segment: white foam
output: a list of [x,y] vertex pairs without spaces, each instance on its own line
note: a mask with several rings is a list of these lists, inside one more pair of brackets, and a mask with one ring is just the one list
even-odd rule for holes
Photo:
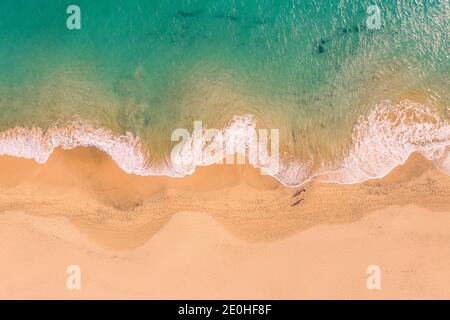
[[255,154],[257,148],[256,141],[249,132],[256,132],[256,120],[250,115],[234,117],[224,129],[218,130],[212,138],[208,139],[195,140],[192,133],[191,138],[174,154],[175,158],[159,165],[149,165],[151,156],[145,152],[140,139],[132,134],[116,135],[109,129],[98,128],[91,124],[80,121],[70,122],[62,126],[49,128],[45,133],[42,129],[17,127],[0,133],[0,155],[5,155],[33,159],[40,163],[45,163],[56,148],[72,149],[78,147],[94,147],[107,153],[123,171],[132,174],[147,176],[166,175],[164,176],[181,177],[194,173],[197,166],[211,165],[217,161],[217,157],[194,157],[189,153],[192,147],[202,151],[212,143],[225,143],[241,141],[237,144],[245,147],[241,150],[226,149],[226,157],[242,152],[250,159],[259,159],[250,163],[255,167],[262,169],[285,185],[294,186],[301,184],[315,176],[321,175],[324,181],[342,183],[357,183],[368,179],[383,177],[395,167],[404,163],[413,152],[419,152],[429,159],[434,161],[445,173],[450,174],[450,123],[442,118],[428,106],[409,101],[405,101],[395,105],[387,100],[376,106],[369,114],[360,118],[352,133],[352,146],[347,154],[339,161],[324,165],[312,173],[313,161],[303,162],[298,161],[284,162],[280,159],[279,170],[273,171],[266,164],[272,160],[269,156],[261,157]]
[[206,166],[218,163],[239,163],[237,164],[250,163],[255,167],[263,170],[265,174],[277,175],[278,171],[278,144],[276,150],[269,150],[269,143],[274,147],[273,141],[278,143],[278,130],[257,130],[255,119],[251,115],[235,116],[223,130],[203,128],[201,121],[194,122],[194,131],[191,133],[181,131],[176,136],[177,139],[184,134],[183,142],[176,146],[171,155],[170,167],[178,174],[192,174],[197,166]]
[[145,164],[147,156],[142,150],[139,138],[135,137],[130,133],[124,135],[116,136],[109,130],[102,128],[97,128],[92,125],[78,121],[68,123],[61,127],[52,127],[45,132],[41,129],[36,127],[30,129],[19,127],[13,128],[0,133],[0,155],[4,155],[20,157],[28,159],[33,159],[39,163],[45,163],[53,152],[55,148],[60,147],[64,149],[72,149],[78,147],[94,147],[107,153],[119,166],[124,172],[145,175],[149,172]]
[[435,160],[437,165],[446,173],[450,174],[449,156],[450,144],[450,123],[441,119],[439,115],[428,106],[410,101],[403,101],[398,104],[394,104],[389,101],[384,101],[378,105],[365,117],[361,117],[353,131],[352,140],[353,144],[347,156],[338,164],[337,169],[327,173],[324,177],[326,181],[342,183],[356,183],[375,178],[380,178],[388,174],[393,168],[404,163],[413,152],[418,152],[430,160]]

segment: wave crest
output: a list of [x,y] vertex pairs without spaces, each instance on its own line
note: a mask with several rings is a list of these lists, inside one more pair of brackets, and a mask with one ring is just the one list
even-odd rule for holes
[[419,152],[429,160],[434,160],[439,167],[448,174],[450,174],[450,123],[441,119],[439,115],[428,106],[410,101],[403,101],[395,105],[388,101],[384,101],[376,106],[366,117],[361,117],[353,130],[352,139],[352,147],[346,157],[342,160],[337,169],[325,174],[323,180],[342,183],[355,183],[374,178],[380,178],[386,175],[394,168],[399,165],[404,164],[410,155],[415,152]]
[[0,155],[5,155],[33,159],[39,163],[45,163],[53,152],[55,148],[60,147],[64,149],[72,149],[78,147],[94,147],[108,154],[118,165],[123,170],[128,173],[132,173],[140,175],[146,175],[149,173],[146,163],[147,156],[142,150],[140,139],[134,136],[129,132],[124,135],[116,136],[110,130],[102,128],[97,128],[92,125],[79,121],[75,121],[68,123],[61,127],[51,127],[45,132],[40,128],[34,127],[30,129],[19,127],[13,128],[0,133]]

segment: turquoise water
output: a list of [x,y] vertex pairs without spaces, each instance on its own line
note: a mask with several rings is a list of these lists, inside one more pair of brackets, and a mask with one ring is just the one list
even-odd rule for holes
[[[191,1],[135,0],[59,1],[2,0],[0,5],[0,131],[16,127],[48,129],[78,119],[100,128],[107,128],[117,135],[130,133],[141,138],[148,163],[169,162],[168,156],[173,145],[169,137],[174,128],[191,128],[194,120],[202,120],[208,127],[223,128],[236,116],[252,115],[259,128],[279,128],[283,162],[308,164],[308,176],[321,169],[324,163],[337,163],[345,159],[355,146],[355,129],[363,118],[387,99],[394,105],[406,99],[429,106],[444,129],[439,138],[441,153],[447,151],[446,137],[449,116],[449,16],[450,10],[448,1],[342,1],[248,0],[221,1],[205,0]],[[81,8],[81,30],[68,30],[66,26],[66,8],[74,3]],[[381,28],[372,30],[366,26],[367,7],[374,4],[380,8]],[[434,139],[433,131],[429,137],[411,138],[418,144]]]

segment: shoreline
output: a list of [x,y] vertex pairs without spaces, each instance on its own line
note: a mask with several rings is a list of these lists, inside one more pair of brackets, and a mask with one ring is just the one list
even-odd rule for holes
[[[321,152],[328,153],[327,148],[320,150],[321,143],[314,142],[314,132],[304,133],[311,136],[312,141],[305,139],[304,143],[313,144],[302,151],[308,151],[310,147],[317,150],[303,158],[296,148],[302,148],[302,144],[291,149],[279,144],[279,129],[271,129],[271,137],[268,141],[266,128],[259,142],[255,131],[260,129],[252,115],[234,116],[222,130],[196,128],[194,120],[194,131],[178,128],[172,132],[171,143],[175,143],[169,155],[165,153],[150,152],[144,140],[130,132],[119,134],[107,129],[79,120],[67,123],[59,127],[50,127],[45,131],[38,127],[31,128],[17,127],[0,132],[0,156],[9,156],[32,159],[41,164],[45,164],[59,148],[70,150],[78,148],[94,148],[107,154],[123,172],[144,177],[171,177],[182,178],[193,175],[202,167],[216,166],[219,159],[232,158],[236,164],[240,160],[268,174],[285,186],[298,187],[319,176],[325,182],[345,184],[363,183],[368,180],[384,177],[395,168],[404,164],[412,154],[418,152],[430,161],[434,161],[437,167],[450,177],[450,125],[446,118],[442,118],[436,110],[428,105],[405,99],[395,104],[388,100],[380,102],[368,114],[360,115],[352,130],[351,134],[343,145],[332,146],[341,151],[330,158],[320,156]],[[286,141],[290,141],[287,135],[288,127],[282,139]],[[267,147],[269,142],[271,151],[270,156]],[[204,138],[210,134],[214,135],[209,139]],[[289,154],[293,157],[279,156]],[[260,145],[261,140],[266,142]]]

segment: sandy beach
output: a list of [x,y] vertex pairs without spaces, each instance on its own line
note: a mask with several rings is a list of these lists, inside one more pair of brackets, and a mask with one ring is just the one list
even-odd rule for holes
[[[0,267],[0,298],[74,298],[202,299],[221,298],[230,299],[391,298],[450,298],[450,253],[447,248],[450,240],[450,178],[418,154],[413,154],[405,164],[396,168],[385,178],[352,185],[341,185],[321,182],[319,177],[298,188],[287,188],[268,176],[261,176],[258,170],[246,165],[225,165],[198,168],[197,172],[185,178],[141,177],[123,173],[108,156],[94,149],[81,148],[72,150],[57,150],[45,164],[41,165],[29,160],[0,156],[0,253],[2,260]],[[82,290],[70,290],[66,288],[67,265],[78,265],[81,269]],[[368,290],[366,283],[367,277],[366,268],[375,264],[381,268],[381,290]]]
[[[450,299],[450,65],[448,45],[448,1],[294,1],[290,0],[214,1],[205,0],[145,1],[24,1],[2,0],[0,4],[0,287],[0,299],[177,299],[181,300],[238,299]],[[189,314],[186,304],[180,313]]]

